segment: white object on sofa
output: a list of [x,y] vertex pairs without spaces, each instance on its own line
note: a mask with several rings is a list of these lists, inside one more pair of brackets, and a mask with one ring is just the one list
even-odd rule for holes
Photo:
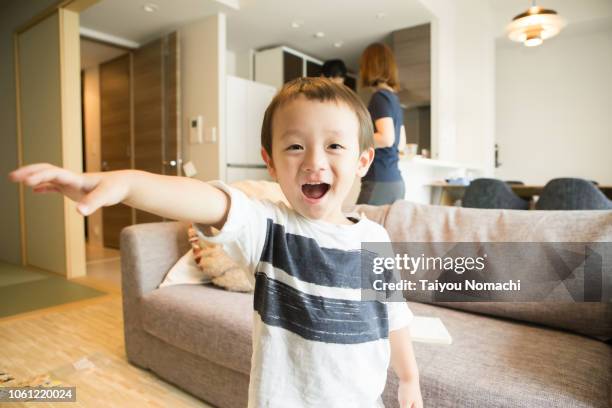
[[186,254],[182,256],[179,260],[168,272],[159,287],[160,288],[180,284],[201,284],[208,283],[211,281],[198,266],[196,262],[191,248]]
[[414,316],[410,328],[411,336],[413,341],[419,342],[440,344],[444,344],[448,345],[452,344],[452,337],[441,320],[440,318],[434,317]]

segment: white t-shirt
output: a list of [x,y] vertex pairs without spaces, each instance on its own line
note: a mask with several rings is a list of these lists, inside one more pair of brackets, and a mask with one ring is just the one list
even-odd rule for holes
[[384,389],[390,360],[389,332],[409,325],[413,316],[405,302],[361,301],[361,273],[360,266],[361,242],[389,242],[389,236],[382,226],[363,217],[352,225],[340,225],[310,220],[284,205],[248,198],[245,193],[214,180],[211,184],[230,194],[231,202],[227,220],[219,234],[213,237],[198,233],[202,238],[211,242],[223,244],[225,250],[249,272],[248,277],[254,286],[253,353],[251,363],[248,408],[348,407],[355,408],[384,407],[380,397]]

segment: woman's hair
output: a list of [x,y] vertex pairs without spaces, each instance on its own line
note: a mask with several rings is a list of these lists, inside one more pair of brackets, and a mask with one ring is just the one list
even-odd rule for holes
[[323,76],[329,78],[333,78],[337,77],[346,78],[347,74],[347,69],[343,61],[339,59],[333,59],[324,62],[321,72]]
[[273,118],[275,113],[279,108],[301,96],[311,101],[328,102],[345,105],[356,114],[359,125],[359,133],[358,138],[360,153],[374,146],[373,133],[373,126],[370,114],[366,107],[359,97],[349,88],[341,84],[335,83],[329,79],[325,78],[319,78],[301,77],[293,80],[285,84],[281,90],[277,93],[266,109],[261,131],[261,145],[271,157],[272,155],[272,132]]
[[381,43],[372,43],[362,53],[360,61],[360,86],[365,87],[376,86],[385,83],[396,91],[399,90],[398,69],[392,50],[386,45]]

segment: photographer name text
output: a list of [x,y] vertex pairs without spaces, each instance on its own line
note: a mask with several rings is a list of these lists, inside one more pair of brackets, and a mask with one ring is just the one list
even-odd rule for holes
[[433,281],[422,279],[417,281],[403,280],[396,282],[386,282],[382,280],[375,280],[373,283],[373,289],[377,291],[396,290],[406,290],[413,291],[417,290],[428,291],[435,291],[440,293],[447,292],[470,290],[483,291],[521,291],[521,284],[520,280],[510,280],[503,282],[482,282],[474,280],[468,280],[457,282],[441,282],[437,280]]

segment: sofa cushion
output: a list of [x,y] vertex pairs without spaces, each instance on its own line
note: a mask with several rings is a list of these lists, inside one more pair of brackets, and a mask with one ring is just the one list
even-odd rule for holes
[[152,335],[172,345],[205,358],[212,362],[248,375],[250,371],[250,363],[252,351],[252,343],[251,339],[253,311],[253,294],[224,291],[211,285],[176,285],[154,290],[141,298],[141,310],[143,329]]
[[[453,343],[449,345],[414,343],[425,405],[439,408],[452,407],[592,407],[608,408],[612,394],[612,347],[599,341],[575,334],[419,303],[408,302],[415,316],[435,316],[441,318],[453,338]],[[396,394],[396,377],[391,373],[385,394],[385,404],[388,408],[398,406],[392,401]]]
[[[382,222],[393,242],[612,242],[612,211],[547,211],[489,210],[418,204],[404,200],[400,200],[391,205],[379,207],[377,213],[369,206],[357,206],[356,210],[360,211],[362,207],[368,214],[368,218]],[[575,303],[564,300],[551,302],[506,303],[484,302],[445,302],[444,306],[535,323],[568,330],[603,340],[612,339],[612,303]]]

